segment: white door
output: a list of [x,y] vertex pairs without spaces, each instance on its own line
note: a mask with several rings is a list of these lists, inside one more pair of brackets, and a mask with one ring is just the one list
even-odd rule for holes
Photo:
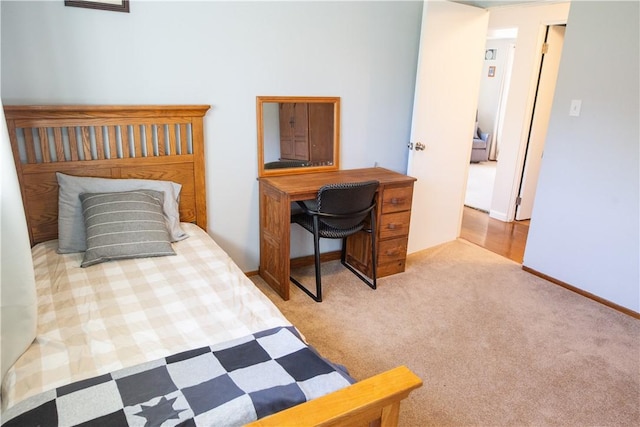
[[[412,123],[411,140],[414,147],[409,153],[407,172],[416,179],[414,191],[408,250],[411,253],[455,239],[459,236],[479,91],[489,13],[483,9],[446,1],[429,1],[424,2],[421,35]],[[424,150],[416,151],[417,142],[425,145]]]
[[549,26],[546,41],[549,50],[543,56],[530,133],[528,143],[523,174],[519,194],[520,202],[516,209],[515,220],[521,220],[530,219],[532,212],[547,131],[553,100],[565,33],[565,26]]

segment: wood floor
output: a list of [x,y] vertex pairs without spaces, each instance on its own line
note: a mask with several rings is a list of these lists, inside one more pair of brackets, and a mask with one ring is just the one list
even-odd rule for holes
[[490,218],[488,213],[464,206],[461,234],[462,238],[515,261],[519,263],[523,263],[523,256],[529,228],[529,220],[523,221],[505,222]]

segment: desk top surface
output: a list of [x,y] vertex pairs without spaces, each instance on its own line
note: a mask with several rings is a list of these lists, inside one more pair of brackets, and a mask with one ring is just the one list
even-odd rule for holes
[[372,168],[353,169],[324,172],[266,177],[258,178],[261,183],[269,185],[276,188],[281,191],[290,195],[305,194],[317,192],[320,187],[327,184],[373,180],[377,180],[383,185],[412,182],[416,180],[415,178],[383,168],[377,167]]

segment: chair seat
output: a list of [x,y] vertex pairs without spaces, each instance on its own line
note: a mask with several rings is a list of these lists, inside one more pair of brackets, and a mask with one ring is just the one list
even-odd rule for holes
[[[346,229],[338,229],[326,224],[319,220],[319,224],[318,233],[320,237],[327,238],[342,238],[353,234],[363,229],[364,225],[363,222],[354,227]],[[291,220],[292,223],[297,223],[310,232],[313,233],[313,217],[303,213],[292,215]]]

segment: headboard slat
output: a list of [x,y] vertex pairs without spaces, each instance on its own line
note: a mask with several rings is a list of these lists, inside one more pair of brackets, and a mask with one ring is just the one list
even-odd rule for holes
[[33,135],[30,128],[23,130],[23,133],[25,141],[27,158],[29,163],[36,163],[36,157],[34,144]]
[[145,124],[144,128],[145,154],[143,154],[147,157],[150,157],[154,155],[153,138],[153,133],[152,126],[149,124]]
[[40,146],[42,159],[43,162],[47,163],[51,162],[50,145],[49,146],[48,136],[46,128],[38,128],[38,134],[40,142]]
[[171,124],[168,128],[169,134],[168,142],[169,150],[171,154],[177,155],[179,152],[176,145],[176,132],[177,130],[176,125],[171,126]]
[[187,151],[187,134],[186,125],[180,123],[179,127],[180,143],[181,149],[180,153],[186,153]]
[[54,140],[53,142],[55,150],[57,162],[65,159],[64,144],[61,128],[53,128],[53,134]]
[[[181,221],[196,223],[206,231],[207,225],[205,186],[203,118],[210,106],[200,105],[97,106],[92,105],[44,105],[40,106],[5,106],[5,115],[23,198],[32,246],[43,241],[57,238],[58,187],[55,172],[81,176],[170,180],[181,184],[180,211]],[[188,141],[188,128],[191,128],[191,141]]]
[[100,126],[93,126],[91,129],[93,130],[93,134],[95,138],[95,142],[97,157],[97,159],[106,159],[105,149],[103,134],[103,128]]
[[120,158],[118,151],[118,142],[116,137],[117,127],[118,126],[112,125],[107,126],[107,130],[109,142],[110,158]]
[[80,133],[83,148],[84,156],[84,160],[92,160],[91,147],[90,134],[89,127],[83,126],[78,126]]
[[78,149],[78,145],[76,136],[75,129],[74,127],[67,127],[67,133],[69,141],[69,145],[71,158],[71,161],[78,161],[80,157],[79,158]]
[[164,156],[167,152],[166,145],[165,130],[165,126],[163,125],[158,125],[157,128],[157,135],[158,155],[160,156]]

